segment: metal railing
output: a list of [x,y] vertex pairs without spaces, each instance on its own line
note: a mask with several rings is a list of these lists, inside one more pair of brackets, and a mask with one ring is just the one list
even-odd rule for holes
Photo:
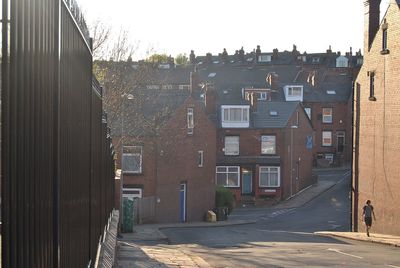
[[90,44],[81,23],[76,21],[76,17],[64,0],[2,0],[2,7],[2,127],[1,156],[2,202],[2,267],[90,267],[94,265],[98,244],[113,208],[114,192],[114,153],[105,115],[102,110],[101,88],[92,75],[92,54]]

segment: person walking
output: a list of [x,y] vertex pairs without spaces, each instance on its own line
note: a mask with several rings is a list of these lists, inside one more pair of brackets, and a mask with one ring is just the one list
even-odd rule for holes
[[376,220],[376,218],[374,213],[374,209],[372,205],[370,200],[367,200],[366,203],[363,208],[363,221],[365,222],[366,228],[366,232],[368,237],[370,236],[369,233],[369,231],[372,225],[372,215],[374,219],[375,222]]

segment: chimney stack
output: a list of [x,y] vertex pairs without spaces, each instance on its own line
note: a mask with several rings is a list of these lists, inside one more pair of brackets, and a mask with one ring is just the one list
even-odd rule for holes
[[365,9],[364,16],[364,54],[369,51],[375,36],[378,31],[380,22],[380,6],[381,0],[365,0],[364,3],[364,11]]
[[257,61],[258,63],[259,57],[261,54],[261,50],[260,45],[257,45],[256,54],[256,63]]
[[267,79],[266,79],[268,84],[270,85],[273,90],[278,88],[279,76],[274,72],[272,72],[267,75]]
[[194,53],[194,50],[191,50],[190,57],[190,63],[192,64],[196,64],[196,58],[195,60],[196,57]]
[[196,69],[192,72],[190,72],[190,93],[193,94],[198,88],[199,79],[198,74],[196,70]]
[[216,95],[213,84],[209,84],[207,83],[206,85],[205,100],[206,113],[209,114],[216,114]]
[[258,93],[252,92],[250,96],[250,100],[251,110],[253,112],[257,112],[258,98]]

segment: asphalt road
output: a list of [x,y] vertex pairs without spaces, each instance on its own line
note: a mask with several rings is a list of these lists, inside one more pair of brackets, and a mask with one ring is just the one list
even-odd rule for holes
[[239,219],[250,219],[257,220],[255,224],[239,226],[204,228],[166,229],[162,230],[169,238],[173,247],[177,247],[189,254],[199,255],[213,267],[385,267],[400,268],[400,249],[394,247],[362,242],[318,236],[312,232],[325,230],[346,231],[350,229],[350,201],[349,197],[350,181],[350,176],[344,176],[345,172],[341,172],[323,172],[319,175],[321,180],[333,180],[338,184],[302,207],[281,209],[254,209],[248,208],[238,209],[230,216]]

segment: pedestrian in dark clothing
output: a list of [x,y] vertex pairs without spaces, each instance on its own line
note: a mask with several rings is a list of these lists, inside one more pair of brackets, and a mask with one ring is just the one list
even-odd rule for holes
[[376,222],[376,218],[374,213],[374,209],[372,205],[370,200],[368,200],[367,199],[366,204],[363,208],[363,213],[362,218],[363,216],[363,221],[365,222],[367,235],[369,238],[369,231],[372,225],[372,215],[374,219]]

